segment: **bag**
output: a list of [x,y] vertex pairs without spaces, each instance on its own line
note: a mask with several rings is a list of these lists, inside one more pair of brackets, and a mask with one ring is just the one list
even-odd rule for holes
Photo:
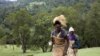
[[72,45],[72,48],[80,48],[80,41],[76,35],[75,43]]
[[61,45],[65,43],[65,40],[62,38],[60,38],[61,32],[54,38],[54,43],[58,45]]
[[65,43],[65,40],[64,39],[55,37],[54,39],[54,43],[58,45],[61,45]]

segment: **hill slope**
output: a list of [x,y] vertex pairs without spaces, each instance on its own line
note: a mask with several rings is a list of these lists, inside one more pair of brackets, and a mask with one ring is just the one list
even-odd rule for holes
[[[13,46],[8,46],[5,48],[4,46],[0,46],[0,56],[33,56],[31,55],[36,56],[51,56],[53,54],[51,52],[43,53],[40,51],[32,51],[28,50],[28,52],[24,54],[22,52],[21,48],[14,46],[14,48],[13,50]],[[93,48],[88,48],[80,49],[78,52],[78,56],[100,56],[100,47],[95,47]]]

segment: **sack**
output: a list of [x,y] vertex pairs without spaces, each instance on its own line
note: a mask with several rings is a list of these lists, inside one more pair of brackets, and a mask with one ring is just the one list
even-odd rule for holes
[[55,37],[54,39],[54,43],[58,45],[61,45],[65,43],[65,40],[64,39]]
[[80,48],[80,40],[78,38],[80,37],[76,36],[75,42],[72,46],[72,48]]
[[60,37],[61,33],[61,32],[57,34],[58,35],[54,37],[54,43],[58,45],[61,45],[65,43],[65,42],[64,38],[62,38]]
[[79,40],[75,40],[75,42],[72,46],[72,48],[80,48],[80,41]]

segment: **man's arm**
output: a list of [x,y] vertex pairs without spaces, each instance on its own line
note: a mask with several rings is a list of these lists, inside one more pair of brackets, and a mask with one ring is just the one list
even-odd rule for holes
[[52,36],[51,39],[52,43],[50,51],[52,51],[54,42],[54,40]]
[[69,40],[67,36],[65,36],[65,43],[64,52],[63,56],[67,55],[67,51],[69,46]]

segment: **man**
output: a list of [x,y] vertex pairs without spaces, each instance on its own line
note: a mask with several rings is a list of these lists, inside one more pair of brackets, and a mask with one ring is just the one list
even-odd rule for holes
[[[53,55],[54,56],[65,56],[67,48],[68,48],[68,45],[69,41],[68,40],[66,31],[62,28],[63,24],[63,21],[59,20],[64,17],[61,16],[63,15],[56,17],[53,22],[54,28],[54,29],[51,34],[53,46],[53,51],[52,49]],[[66,23],[65,22],[65,24],[66,24]]]
[[68,56],[76,56],[78,47],[78,41],[77,43],[78,39],[77,36],[74,31],[74,29],[75,28],[71,27],[69,29],[69,37],[68,35],[69,39],[69,45],[68,52]]

